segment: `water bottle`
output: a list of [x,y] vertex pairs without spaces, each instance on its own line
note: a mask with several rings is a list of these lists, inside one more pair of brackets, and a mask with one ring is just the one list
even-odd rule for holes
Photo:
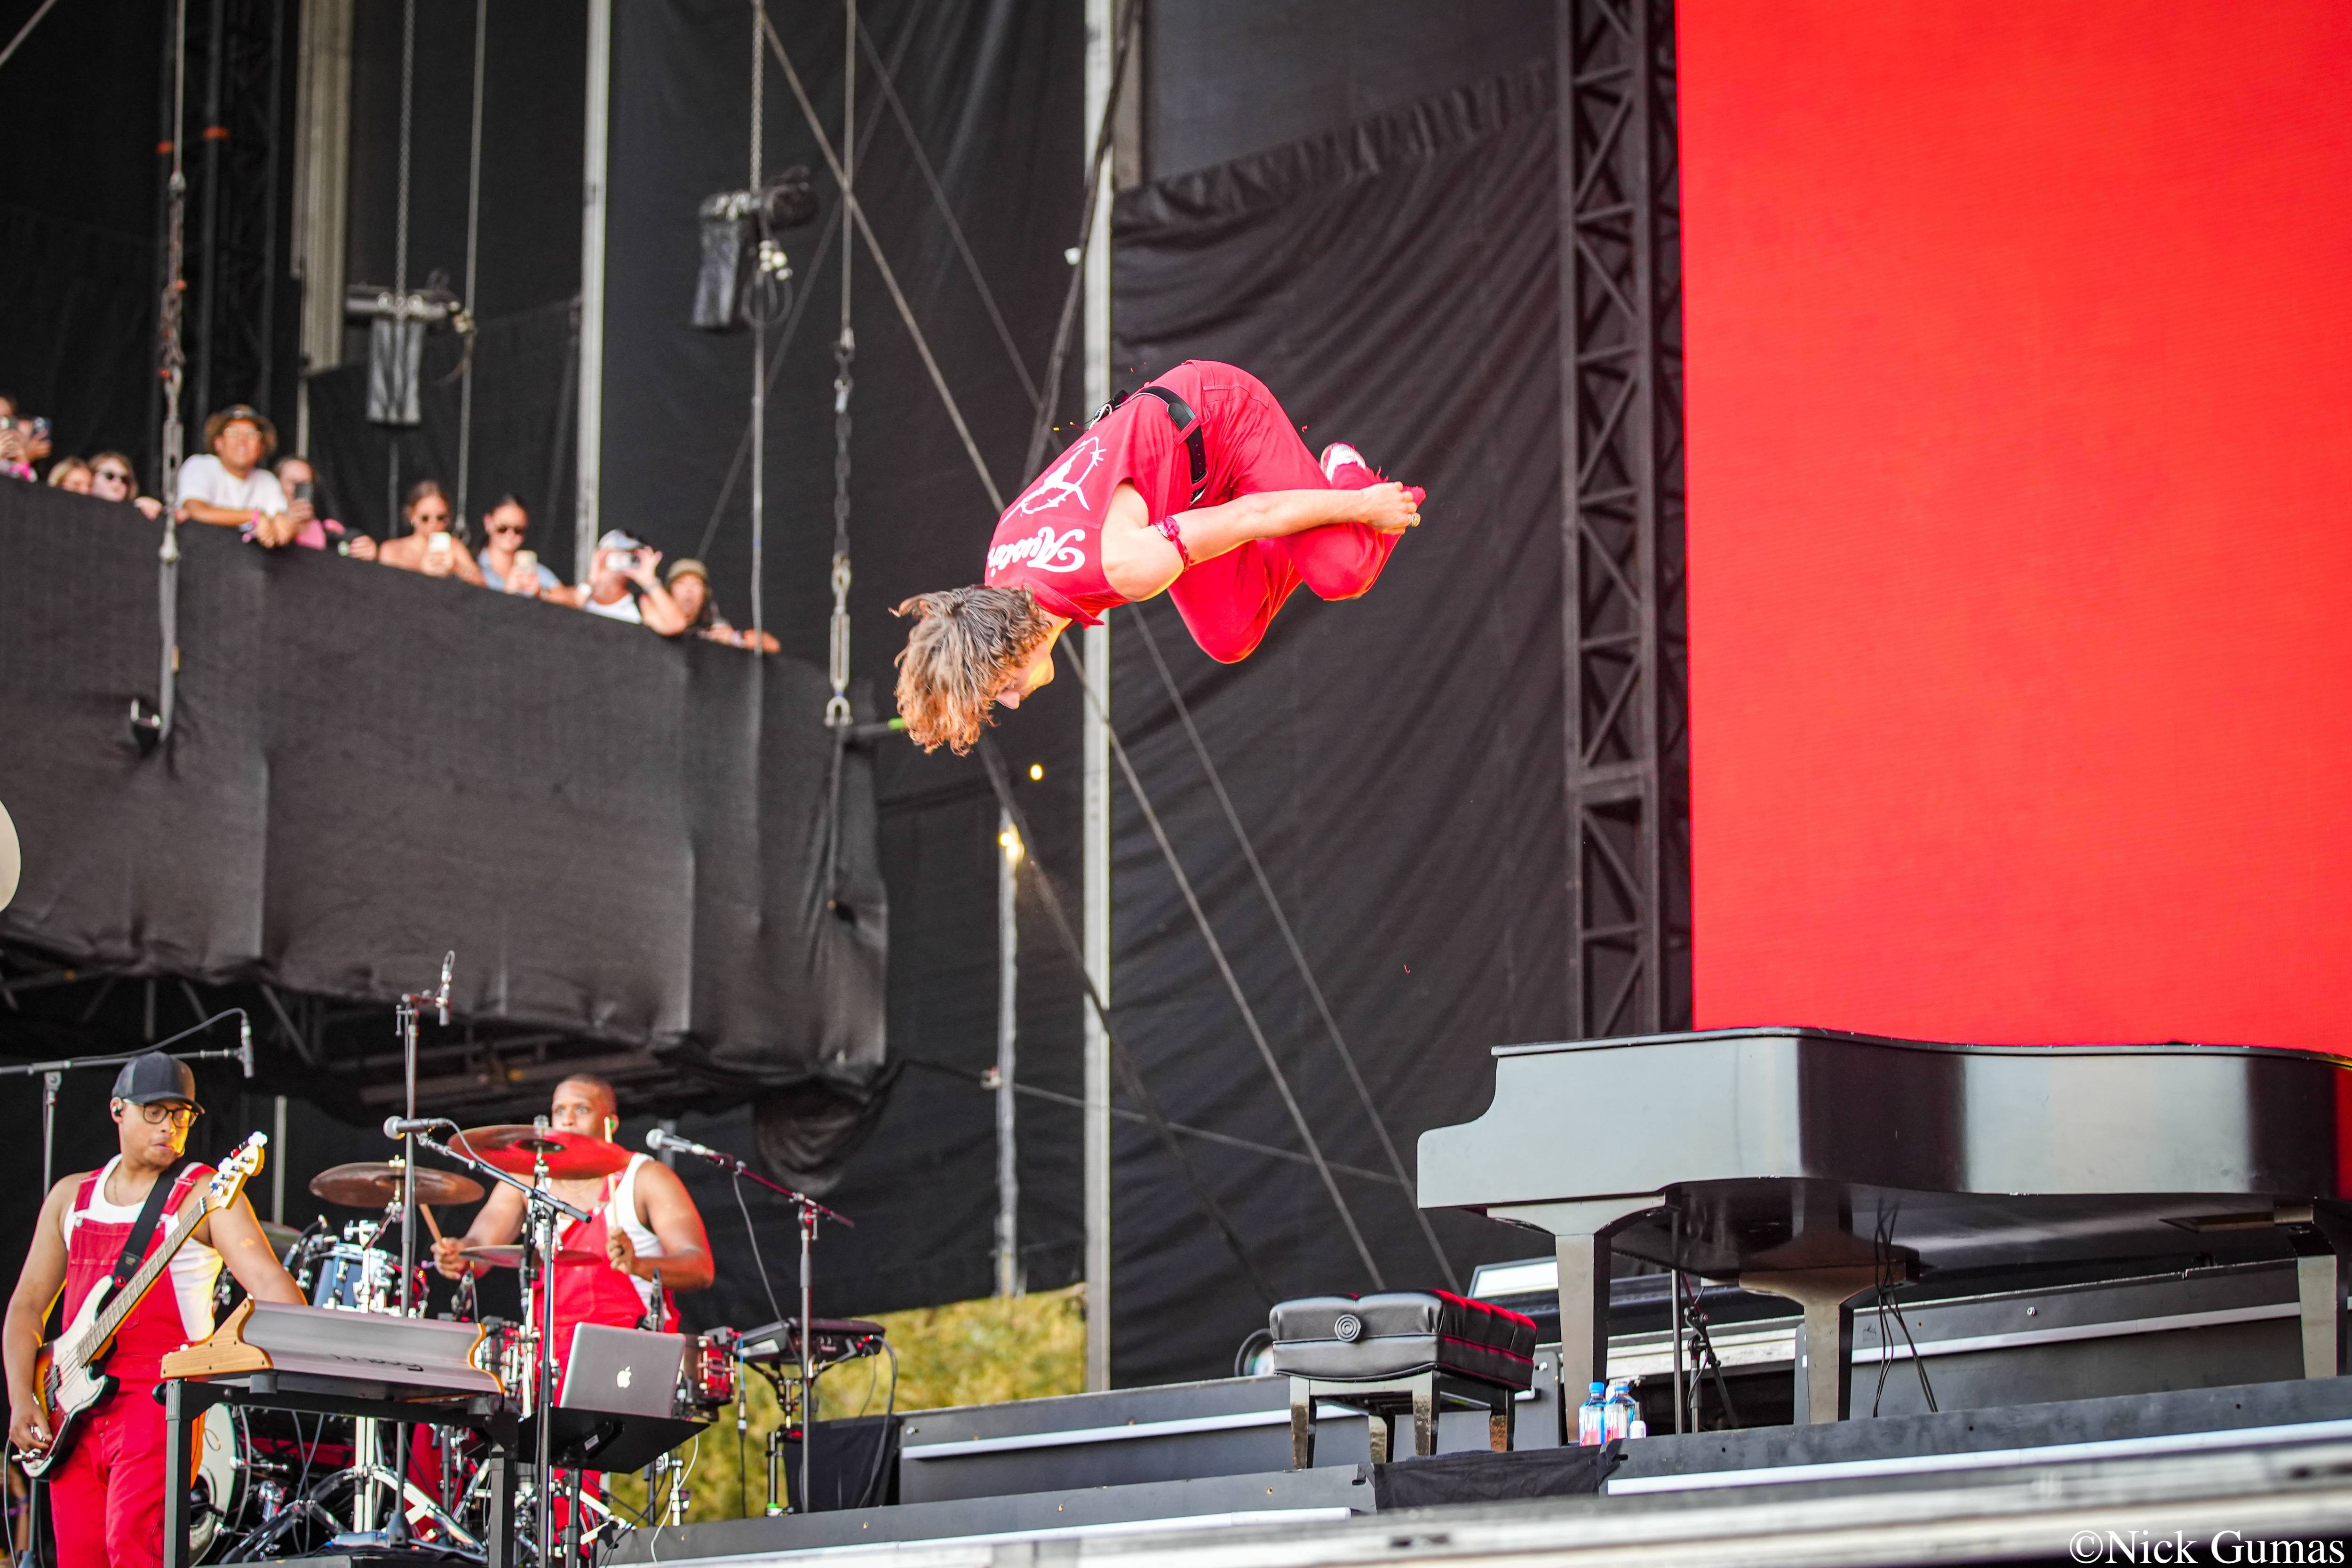
[[1631,1426],[1635,1411],[1630,1394],[1628,1381],[1617,1380],[1610,1384],[1603,1411],[1603,1440],[1625,1438],[1631,1436]]
[[1604,1384],[1595,1380],[1590,1385],[1588,1397],[1578,1408],[1578,1442],[1579,1446],[1598,1446],[1604,1441],[1605,1409]]

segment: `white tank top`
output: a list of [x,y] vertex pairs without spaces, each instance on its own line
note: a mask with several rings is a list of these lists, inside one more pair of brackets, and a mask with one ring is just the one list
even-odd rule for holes
[[[652,1159],[646,1153],[634,1153],[605,1206],[608,1226],[617,1224],[637,1257],[656,1259],[667,1255],[659,1237],[639,1217],[635,1188],[640,1170]],[[656,1280],[633,1276],[632,1281],[647,1310],[652,1311],[661,1289]],[[558,1240],[576,1223],[566,1216],[562,1216]]]
[[[192,1342],[207,1337],[214,1329],[213,1309],[215,1288],[224,1264],[220,1253],[191,1237],[173,1257],[167,1268],[183,1324]],[[109,1202],[106,1197],[107,1183],[121,1161],[119,1154],[100,1170],[86,1208],[69,1208],[60,1223],[63,1238],[69,1250],[74,1226],[85,1213],[93,1222],[135,1225],[145,1198],[127,1206]],[[168,1232],[169,1215],[159,1221],[158,1236]]]

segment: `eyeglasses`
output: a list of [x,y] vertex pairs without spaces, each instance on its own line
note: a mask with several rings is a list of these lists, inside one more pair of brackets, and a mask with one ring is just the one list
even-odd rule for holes
[[124,483],[131,483],[132,476],[127,472],[113,468],[100,468],[92,471],[95,479]]
[[526,531],[526,526],[520,525],[488,524],[488,531],[493,534],[511,534],[521,537]]
[[190,1127],[200,1113],[198,1108],[186,1104],[148,1103],[139,1107],[142,1119],[150,1125],[161,1126],[167,1123],[181,1128]]

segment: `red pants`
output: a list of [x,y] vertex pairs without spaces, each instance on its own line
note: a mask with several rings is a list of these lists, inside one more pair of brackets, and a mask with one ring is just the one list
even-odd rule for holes
[[57,1568],[161,1568],[164,1501],[165,1420],[150,1384],[124,1383],[89,1412],[79,1424],[71,1451],[48,1481],[48,1510],[58,1550]]
[[[1274,540],[1256,540],[1182,573],[1168,592],[1197,644],[1214,660],[1229,663],[1245,658],[1259,646],[1276,613],[1302,583],[1322,600],[1345,600],[1363,595],[1380,575],[1400,537],[1354,523],[1330,525]],[[1256,379],[1231,367],[1194,363],[1160,379],[1186,399],[1216,433],[1211,491],[1234,496],[1276,490],[1335,489],[1271,393]]]

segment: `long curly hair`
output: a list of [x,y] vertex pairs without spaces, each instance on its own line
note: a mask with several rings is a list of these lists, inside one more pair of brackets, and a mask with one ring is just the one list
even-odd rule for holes
[[1053,623],[1026,589],[971,586],[916,595],[898,605],[893,614],[915,618],[907,647],[898,656],[897,705],[910,737],[928,752],[944,744],[961,755],[977,743],[997,693],[1013,673],[1025,666],[1053,630]]

